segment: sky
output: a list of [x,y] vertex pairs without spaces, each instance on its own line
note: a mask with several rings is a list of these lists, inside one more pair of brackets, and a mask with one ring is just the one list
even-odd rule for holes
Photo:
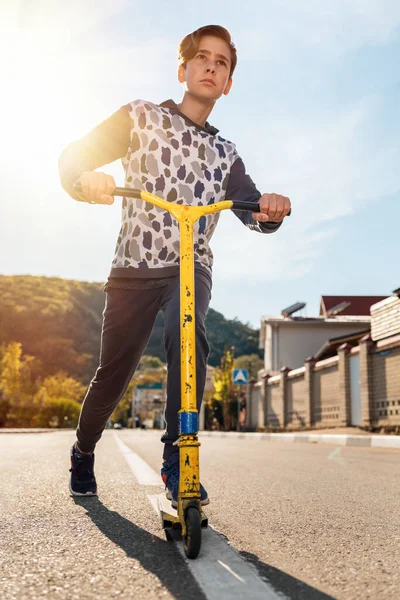
[[[261,193],[274,192],[290,197],[293,211],[277,233],[265,236],[246,229],[232,213],[223,212],[211,244],[214,256],[212,308],[258,328],[262,315],[279,315],[282,309],[298,301],[306,302],[306,316],[318,315],[320,295],[387,295],[400,286],[399,262],[400,180],[400,3],[396,0],[308,0],[268,0],[183,2],[154,0],[145,3],[134,0],[19,0],[0,6],[0,40],[2,92],[0,99],[0,273],[43,275],[90,281],[105,281],[109,272],[120,223],[121,199],[112,206],[87,205],[73,201],[60,187],[57,163],[64,146],[79,138],[123,105],[140,97],[157,103],[169,98],[180,101],[183,91],[176,79],[178,42],[188,33],[206,24],[221,24],[229,29],[238,52],[238,64],[231,93],[219,100],[209,119],[227,139],[234,141],[248,171]],[[115,177],[118,186],[124,184],[122,167],[116,162],[102,169]]]

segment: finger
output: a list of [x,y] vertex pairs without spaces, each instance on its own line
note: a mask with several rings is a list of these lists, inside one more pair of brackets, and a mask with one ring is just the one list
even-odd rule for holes
[[81,187],[82,191],[79,195],[83,200],[84,201],[88,201],[89,193],[89,189],[90,173],[86,172],[84,172],[81,176],[79,180]]
[[284,203],[283,202],[283,207],[281,215],[281,220],[282,220],[288,215],[290,211],[291,205],[290,199],[286,197],[283,197]]
[[267,214],[263,213],[253,213],[253,217],[256,221],[261,222],[267,222],[271,220],[269,216]]
[[116,188],[116,186],[114,178],[110,175],[108,175],[107,178],[106,194],[110,196],[113,194]]
[[274,193],[270,195],[270,197],[268,209],[268,217],[269,215],[271,221],[274,221],[277,213],[278,196]]
[[109,205],[114,203],[114,199],[112,195],[115,189],[115,182],[112,176],[101,173],[102,177],[99,182],[97,193],[97,197],[96,202],[102,204],[107,204]]
[[278,200],[277,207],[277,212],[275,217],[278,221],[282,221],[285,215],[284,211],[285,207],[285,197],[281,196],[280,196]]
[[285,207],[285,202],[286,198],[282,196],[278,196],[277,199],[277,203],[276,212],[274,218],[275,221],[278,222],[282,221],[285,215],[284,211]]
[[88,201],[93,203],[97,201],[98,177],[99,173],[91,173],[91,175],[89,179],[88,190]]
[[267,200],[266,205],[263,209],[263,212],[268,215],[269,219],[269,220],[273,220],[274,215],[275,217],[276,207],[276,195],[274,194],[268,194],[267,196]]
[[101,197],[106,194],[107,186],[107,176],[103,173],[98,173],[97,176],[97,188],[96,193],[95,202],[102,202]]
[[114,203],[114,197],[107,194],[104,194],[100,197],[98,202],[102,204],[111,205]]

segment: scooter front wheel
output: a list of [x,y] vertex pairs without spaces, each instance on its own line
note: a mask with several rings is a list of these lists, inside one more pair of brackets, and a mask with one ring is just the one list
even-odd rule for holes
[[199,510],[195,507],[192,506],[187,509],[185,517],[186,527],[186,534],[183,539],[185,555],[190,559],[195,559],[199,555],[201,544],[201,516]]

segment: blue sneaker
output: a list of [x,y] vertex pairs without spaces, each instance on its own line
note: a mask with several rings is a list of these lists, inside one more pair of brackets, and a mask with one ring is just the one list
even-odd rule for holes
[[74,444],[71,449],[70,453],[71,465],[70,474],[71,472],[69,488],[72,495],[77,496],[97,496],[97,486],[94,471],[94,453],[90,454],[85,454],[78,451]]
[[[170,500],[173,508],[177,508],[178,504],[179,478],[180,471],[179,464],[179,453],[175,452],[168,460],[163,463],[161,470],[161,476],[166,488],[166,496],[168,500]],[[208,505],[210,502],[207,492],[201,483],[200,486],[200,501],[202,506]]]

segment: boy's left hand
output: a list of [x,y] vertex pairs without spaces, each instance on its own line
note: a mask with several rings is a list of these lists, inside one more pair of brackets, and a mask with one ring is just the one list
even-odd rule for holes
[[289,198],[273,193],[271,194],[263,194],[259,200],[259,203],[261,211],[260,213],[253,213],[253,218],[260,222],[281,222],[288,214],[291,208],[291,203]]

